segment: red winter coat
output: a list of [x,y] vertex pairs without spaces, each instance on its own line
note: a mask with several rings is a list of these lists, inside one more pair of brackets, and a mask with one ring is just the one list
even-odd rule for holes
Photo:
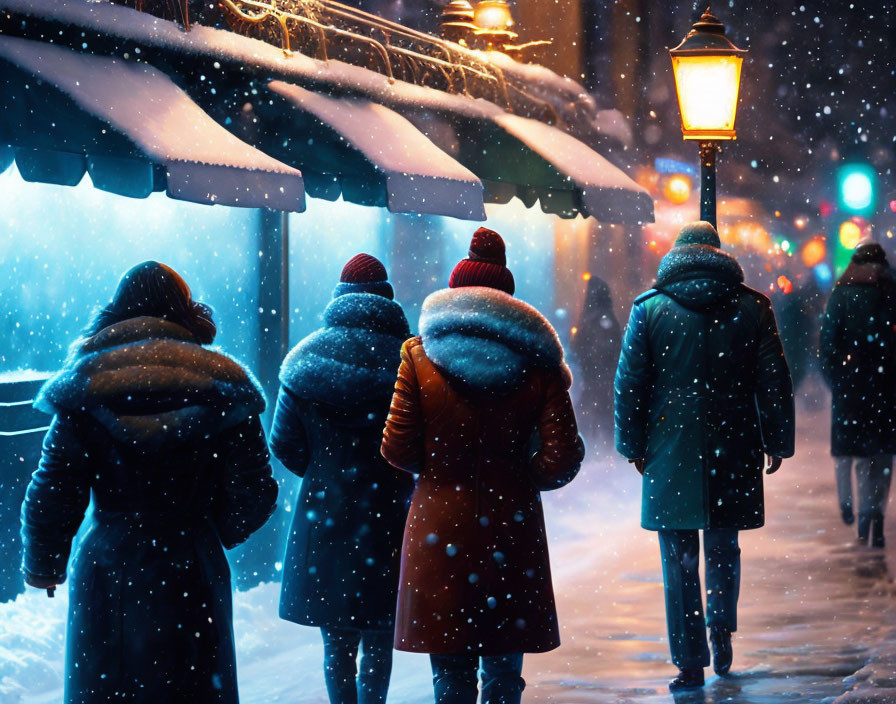
[[486,288],[470,287],[439,291],[428,298],[421,311],[421,337],[406,341],[382,448],[383,456],[398,468],[419,474],[404,534],[396,620],[395,647],[400,650],[441,654],[472,653],[483,655],[548,651],[560,645],[540,491],[562,487],[576,475],[584,454],[568,392],[570,377],[559,341],[549,323],[534,308],[502,292]]

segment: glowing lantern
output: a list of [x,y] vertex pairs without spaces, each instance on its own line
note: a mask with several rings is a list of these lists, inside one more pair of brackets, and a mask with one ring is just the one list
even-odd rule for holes
[[747,52],[737,47],[725,37],[725,26],[707,9],[682,42],[670,51],[680,111],[684,139],[701,140],[728,140],[736,138],[735,122],[743,57]]
[[473,7],[468,0],[451,0],[443,9],[441,19],[441,36],[447,40],[459,43],[468,43],[476,28],[473,23],[474,15]]
[[823,262],[827,253],[824,235],[816,235],[807,241],[804,245],[801,252],[801,258],[804,265],[808,267],[812,268]]
[[518,35],[510,29],[514,24],[509,5],[505,0],[480,0],[474,7],[473,23],[476,27],[475,36],[489,49],[503,49],[506,44],[514,40]]
[[582,275],[581,279],[587,282],[591,279],[591,273],[586,271]]
[[850,220],[841,223],[838,235],[840,244],[846,249],[850,250],[854,249],[862,238],[862,231],[858,224]]
[[685,175],[678,174],[670,177],[665,180],[663,187],[663,196],[670,202],[676,205],[680,205],[685,203],[689,200],[691,192],[691,181],[689,177]]
[[514,23],[508,3],[504,0],[482,0],[475,5],[474,9],[473,22],[479,29],[488,30],[496,30],[505,31],[510,29]]

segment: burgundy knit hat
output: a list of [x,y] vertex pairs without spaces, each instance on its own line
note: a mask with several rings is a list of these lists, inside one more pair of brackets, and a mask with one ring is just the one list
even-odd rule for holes
[[453,270],[449,279],[449,288],[456,288],[470,286],[483,286],[497,289],[513,295],[515,288],[513,275],[506,266],[505,245],[500,235],[492,230],[480,226],[474,233],[467,258],[459,262]]
[[379,295],[390,299],[394,299],[394,291],[387,279],[387,273],[385,267],[377,258],[365,253],[359,253],[351,258],[345,265],[341,273],[340,282],[334,291],[334,298],[349,293],[367,293]]

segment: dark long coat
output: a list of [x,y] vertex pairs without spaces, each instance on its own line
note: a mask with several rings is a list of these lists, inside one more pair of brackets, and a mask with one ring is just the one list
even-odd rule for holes
[[557,336],[546,320],[531,307],[495,289],[472,287],[438,291],[423,303],[420,337],[405,342],[395,393],[383,440],[382,453],[395,467],[419,474],[404,535],[394,646],[400,650],[442,654],[473,653],[483,655],[549,651],[560,644],[540,492],[561,487],[576,475],[584,454],[568,392],[570,377]]
[[580,373],[581,395],[577,405],[579,410],[577,416],[579,428],[588,440],[612,439],[614,425],[613,410],[613,389],[615,370],[621,344],[621,329],[615,315],[609,286],[599,278],[593,276],[588,283],[585,306],[570,345],[572,353]]
[[866,457],[878,454],[896,454],[896,316],[896,283],[886,263],[860,263],[852,262],[832,291],[825,313],[819,344],[822,373],[832,392],[831,451],[833,456],[855,456]]
[[238,700],[232,622],[230,573],[223,550],[243,541],[266,521],[274,507],[278,488],[271,475],[266,444],[258,416],[265,404],[255,382],[236,361],[198,345],[184,328],[156,318],[136,318],[106,328],[80,346],[66,367],[46,384],[35,404],[55,415],[44,442],[43,455],[22,508],[25,580],[39,584],[64,582],[72,539],[91,505],[83,535],[72,563],[66,646],[65,703],[90,704],[108,701],[235,704]]
[[286,549],[280,605],[280,617],[309,626],[388,630],[393,629],[401,541],[414,479],[394,471],[380,455],[379,448],[402,343],[409,333],[407,321],[398,303],[370,293],[350,293],[335,298],[324,312],[324,327],[299,343],[284,362],[280,376],[282,384],[272,430],[272,451],[290,471],[303,478]]
[[615,382],[616,450],[629,459],[643,458],[642,526],[647,529],[749,529],[764,524],[763,454],[789,458],[794,452],[794,408],[791,382],[769,298],[743,285],[743,273],[735,260],[717,248],[691,243],[673,248],[660,265],[656,287],[635,300],[624,338]]

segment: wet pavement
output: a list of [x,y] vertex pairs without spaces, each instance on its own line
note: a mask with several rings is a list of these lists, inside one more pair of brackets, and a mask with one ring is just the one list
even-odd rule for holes
[[[712,675],[703,691],[677,695],[673,700],[685,704],[732,702],[763,704],[835,701],[896,702],[894,654],[896,647],[896,592],[886,559],[895,560],[896,534],[892,520],[886,531],[891,548],[882,551],[856,546],[854,529],[842,524],[836,504],[833,465],[827,449],[828,420],[826,414],[800,415],[797,454],[766,480],[766,527],[741,533],[743,575],[732,674],[722,679]],[[567,533],[552,551],[564,643],[557,652],[529,658],[525,675],[530,684],[525,701],[580,702],[673,702],[665,684],[676,671],[669,658],[665,632],[662,579],[656,535],[638,528],[639,479],[630,465],[604,463],[588,468],[587,484],[602,490],[581,492],[575,498],[557,497],[565,512],[574,511],[579,518],[561,517],[559,530]],[[593,504],[588,508],[562,505],[574,501]]]

